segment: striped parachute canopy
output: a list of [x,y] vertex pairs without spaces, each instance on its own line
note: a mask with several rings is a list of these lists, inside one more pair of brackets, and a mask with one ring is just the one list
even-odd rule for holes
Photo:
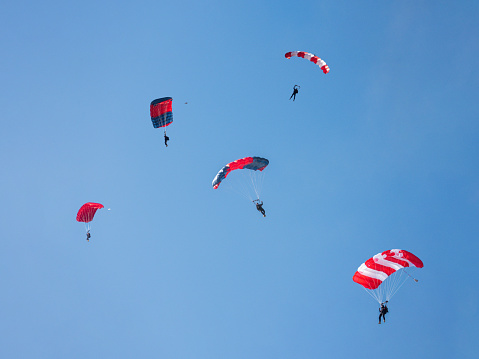
[[317,56],[311,53],[299,51],[293,51],[291,52],[287,52],[285,55],[286,58],[289,59],[292,57],[297,57],[304,58],[318,65],[322,70],[324,74],[327,74],[330,70],[326,62]]
[[218,173],[215,177],[212,183],[214,189],[217,189],[222,181],[227,177],[230,172],[239,169],[247,169],[257,171],[263,171],[265,167],[269,164],[269,160],[259,157],[246,157],[229,163],[224,166]]
[[353,281],[361,285],[380,303],[387,301],[394,295],[409,277],[413,278],[416,281],[409,273],[405,271],[405,268],[423,268],[423,262],[413,254],[407,251],[398,249],[392,249],[377,254],[362,264],[353,276]]
[[150,114],[154,129],[155,128],[165,127],[169,125],[173,122],[172,103],[172,97],[166,97],[160,98],[155,100],[151,102],[150,107]]
[[215,177],[212,183],[213,188],[217,189],[222,181],[234,170],[234,174],[226,182],[226,188],[243,196],[251,201],[259,199],[261,192],[264,179],[264,175],[262,171],[268,166],[269,160],[259,157],[246,157],[229,163],[222,168]]

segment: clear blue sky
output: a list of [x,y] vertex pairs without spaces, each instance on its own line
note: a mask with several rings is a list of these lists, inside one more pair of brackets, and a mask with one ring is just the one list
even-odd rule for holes
[[[174,359],[333,358],[475,358],[479,357],[479,281],[476,276],[479,226],[479,73],[479,3],[475,1],[168,1],[48,1],[5,1],[0,8],[1,157],[0,220],[2,225],[0,348],[1,358],[170,358]],[[377,325],[377,304],[351,279],[358,266],[371,255],[392,248],[407,249],[422,259],[426,267],[416,272],[420,283],[407,282],[391,302],[387,325]],[[263,193],[265,219],[244,198],[210,186],[214,176],[225,163],[249,155],[269,158]],[[153,129],[149,116],[149,101],[163,96],[173,96],[174,123],[169,127],[170,147],[164,148],[162,131]],[[74,220],[80,205],[90,201],[103,203],[106,208],[97,212],[92,228],[92,240],[87,244],[83,225]],[[326,75],[304,59],[284,59],[285,51],[307,50],[325,59],[332,71]],[[288,101],[294,83],[302,86],[296,102]]]

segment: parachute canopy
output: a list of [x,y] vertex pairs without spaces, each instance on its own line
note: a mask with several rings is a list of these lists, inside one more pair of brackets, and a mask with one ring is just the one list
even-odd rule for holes
[[370,295],[380,303],[390,299],[399,289],[410,276],[417,282],[410,274],[405,271],[405,268],[423,268],[423,262],[413,254],[407,251],[398,249],[392,249],[377,254],[362,264],[353,276],[353,281],[363,286]]
[[318,65],[322,70],[324,74],[327,74],[330,70],[326,62],[317,56],[311,53],[299,51],[294,51],[292,52],[287,52],[285,55],[286,58],[289,59],[292,57],[299,57],[304,58]]
[[154,128],[165,127],[169,125],[173,122],[172,103],[172,97],[166,97],[160,98],[155,100],[151,102],[150,107],[150,112],[151,118]]
[[353,276],[353,280],[367,289],[375,289],[379,287],[386,278],[398,270],[407,267],[412,267],[423,268],[423,262],[413,254],[404,250],[394,249],[379,253],[374,256],[361,265]]
[[92,221],[95,214],[98,209],[104,208],[103,204],[88,202],[90,203],[85,203],[79,210],[77,214],[76,219],[78,222],[83,222],[87,223]]
[[247,169],[257,171],[263,171],[265,167],[269,164],[269,160],[259,157],[246,157],[229,163],[222,168],[215,177],[212,183],[214,189],[217,189],[222,181],[227,177],[230,172],[239,169]]

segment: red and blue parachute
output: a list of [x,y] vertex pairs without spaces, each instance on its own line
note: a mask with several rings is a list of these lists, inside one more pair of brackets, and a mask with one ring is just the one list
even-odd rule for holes
[[226,188],[243,196],[251,201],[259,199],[261,192],[264,179],[263,171],[269,163],[269,160],[261,157],[246,157],[229,163],[224,166],[218,173],[213,180],[212,185],[214,189],[217,189],[222,182],[233,170],[234,172],[226,182]]
[[257,171],[263,171],[265,167],[269,164],[269,160],[259,157],[246,157],[229,163],[222,168],[218,173],[214,179],[212,183],[214,189],[217,189],[222,181],[226,178],[231,171],[239,169],[247,169]]
[[172,103],[172,97],[164,97],[152,101],[150,105],[150,111],[151,119],[154,128],[157,128],[169,126],[173,122]]

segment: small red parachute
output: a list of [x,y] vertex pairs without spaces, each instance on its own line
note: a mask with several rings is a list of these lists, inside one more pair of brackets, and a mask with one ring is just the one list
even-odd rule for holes
[[311,53],[300,51],[293,51],[291,52],[287,52],[285,55],[286,58],[289,59],[292,57],[297,57],[304,58],[318,65],[322,70],[324,74],[326,74],[330,71],[329,67],[324,60],[323,60],[317,56]]
[[103,204],[97,203],[88,202],[83,205],[79,210],[77,214],[76,219],[78,222],[83,222],[87,223],[92,221],[95,214],[98,209],[104,208]]
[[86,238],[88,242],[91,236],[90,233],[91,226],[90,223],[93,219],[97,210],[105,207],[102,204],[98,203],[88,202],[83,205],[79,210],[77,214],[76,219],[78,222],[83,222],[85,223],[86,233]]

